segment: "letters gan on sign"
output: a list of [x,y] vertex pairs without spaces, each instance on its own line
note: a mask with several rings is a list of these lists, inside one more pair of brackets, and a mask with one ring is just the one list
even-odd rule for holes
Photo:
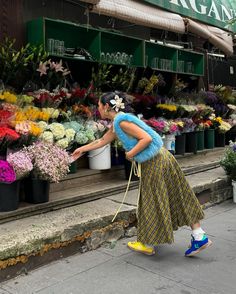
[[145,0],[145,1],[166,9],[176,13],[184,15],[188,17],[194,18],[207,23],[224,28],[226,27],[228,21],[236,17],[236,1],[232,0],[165,0],[161,1],[157,0]]

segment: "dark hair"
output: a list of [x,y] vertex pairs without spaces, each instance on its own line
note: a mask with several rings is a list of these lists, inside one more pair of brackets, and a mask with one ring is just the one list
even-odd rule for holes
[[120,109],[125,112],[130,112],[130,109],[129,104],[126,97],[126,94],[122,92],[116,91],[113,92],[108,92],[103,94],[100,98],[100,102],[104,105],[108,104],[111,107],[115,106],[110,102],[110,101],[114,99],[116,95],[123,99],[123,103],[125,104],[125,109]]

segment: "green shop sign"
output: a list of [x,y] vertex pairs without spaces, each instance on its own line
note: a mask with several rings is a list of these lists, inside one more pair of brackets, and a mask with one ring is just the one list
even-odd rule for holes
[[236,0],[144,0],[144,1],[163,8],[165,9],[190,18],[195,19],[213,26],[218,27],[225,29],[236,31],[236,25],[230,26],[228,25],[228,21],[236,17]]

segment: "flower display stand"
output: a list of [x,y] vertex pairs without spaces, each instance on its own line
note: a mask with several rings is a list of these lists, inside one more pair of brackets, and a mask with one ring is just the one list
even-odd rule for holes
[[18,181],[16,181],[10,184],[4,183],[0,183],[0,212],[5,212],[15,210],[18,208],[19,200],[19,194],[20,182]]
[[213,149],[215,146],[215,130],[213,129],[209,129],[205,130],[205,138],[204,136],[205,148],[208,149]]
[[200,131],[198,131],[197,134],[197,150],[199,151],[204,150],[205,146],[204,145],[204,130]]
[[49,196],[50,182],[45,180],[35,179],[30,177],[26,179],[25,179],[24,183],[25,197],[25,201],[31,203],[37,204],[40,203],[44,203],[49,201]]
[[175,147],[175,154],[178,155],[184,155],[185,153],[186,136],[186,135],[184,132],[183,134],[176,136]]
[[77,160],[73,162],[72,162],[69,167],[69,174],[73,174],[77,172],[78,168],[78,164]]
[[197,132],[188,132],[190,133],[186,133],[186,152],[191,153],[192,153],[196,154],[197,152]]
[[215,131],[215,147],[225,147],[225,133],[221,133],[217,131]]

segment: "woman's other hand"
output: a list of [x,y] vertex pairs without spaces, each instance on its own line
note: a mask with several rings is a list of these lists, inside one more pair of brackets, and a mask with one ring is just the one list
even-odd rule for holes
[[127,160],[132,161],[133,161],[133,157],[131,156],[130,152],[126,152],[125,155]]

